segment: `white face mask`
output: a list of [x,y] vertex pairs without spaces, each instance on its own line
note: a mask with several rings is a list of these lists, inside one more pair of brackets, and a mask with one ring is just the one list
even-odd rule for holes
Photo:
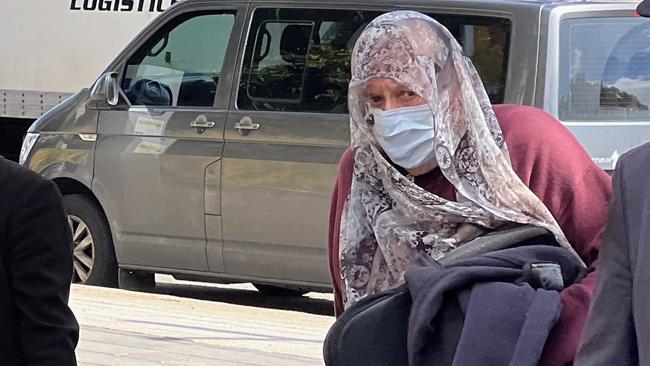
[[435,134],[433,114],[427,104],[425,104],[420,106],[399,108],[384,112],[379,109],[370,110],[374,117],[373,133],[381,146],[390,159],[396,164],[407,169],[418,168],[436,160],[433,147]]

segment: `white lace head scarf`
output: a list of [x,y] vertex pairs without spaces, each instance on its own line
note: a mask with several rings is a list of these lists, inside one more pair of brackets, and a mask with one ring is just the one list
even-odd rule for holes
[[[351,142],[355,152],[354,170],[350,195],[343,210],[340,237],[341,272],[346,308],[363,296],[385,290],[401,283],[409,260],[418,252],[425,252],[437,259],[455,247],[448,239],[457,232],[460,225],[468,223],[491,229],[497,228],[506,223],[533,224],[550,230],[561,245],[571,248],[565,236],[550,212],[541,201],[518,177],[512,169],[506,144],[484,87],[470,60],[464,56],[462,48],[446,28],[426,15],[411,11],[395,11],[378,17],[367,26],[356,43],[352,57],[352,77],[349,87],[349,104],[351,120]],[[372,115],[366,87],[367,81],[375,77],[390,78],[423,97],[434,115],[435,135],[433,147],[438,164],[447,180],[455,187],[457,202],[447,200],[421,188],[388,162],[372,132]]]

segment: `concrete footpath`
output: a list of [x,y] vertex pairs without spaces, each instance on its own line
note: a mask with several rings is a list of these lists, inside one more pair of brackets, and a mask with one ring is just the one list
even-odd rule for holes
[[158,365],[265,365],[323,365],[322,354],[322,343],[328,329],[335,319],[331,316],[310,314],[303,312],[256,307],[156,294],[135,292],[87,286],[73,285],[70,304],[81,326],[81,337],[77,352],[79,365],[141,366]]

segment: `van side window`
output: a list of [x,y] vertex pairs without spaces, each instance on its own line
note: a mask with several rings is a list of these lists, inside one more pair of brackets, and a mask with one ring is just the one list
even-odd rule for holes
[[122,87],[132,105],[161,106],[179,107],[184,106],[208,107],[213,105],[221,70],[235,18],[234,12],[202,12],[181,15],[162,28],[131,57],[126,64]]
[[238,95],[238,107],[245,110],[290,111],[333,113],[347,113],[347,90],[350,77],[350,61],[352,49],[360,33],[370,21],[381,14],[381,12],[314,9],[257,9],[254,14],[246,49]]
[[[350,63],[351,53],[357,39],[367,24],[382,12],[321,9],[268,9],[260,8],[255,11],[247,43],[240,81],[237,103],[239,109],[246,110],[347,113],[347,90],[350,77]],[[502,103],[504,99],[511,26],[510,20],[500,18],[442,14],[429,14],[447,27],[463,46],[467,56],[471,58],[480,74],[491,101],[495,103]]]
[[646,122],[650,117],[650,25],[646,18],[632,17],[613,17],[611,18],[575,18],[562,21],[560,29],[560,53],[558,103],[558,114],[561,121]]

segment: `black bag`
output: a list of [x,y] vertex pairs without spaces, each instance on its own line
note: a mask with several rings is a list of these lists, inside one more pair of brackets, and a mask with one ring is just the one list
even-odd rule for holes
[[[407,347],[407,337],[409,317],[412,302],[410,293],[405,283],[393,289],[363,298],[344,312],[331,327],[324,342],[324,359],[327,366],[408,366]],[[441,266],[457,260],[508,248],[531,245],[559,245],[551,233],[545,229],[531,226],[518,226],[510,229],[496,231],[477,238],[448,253],[437,261]]]

